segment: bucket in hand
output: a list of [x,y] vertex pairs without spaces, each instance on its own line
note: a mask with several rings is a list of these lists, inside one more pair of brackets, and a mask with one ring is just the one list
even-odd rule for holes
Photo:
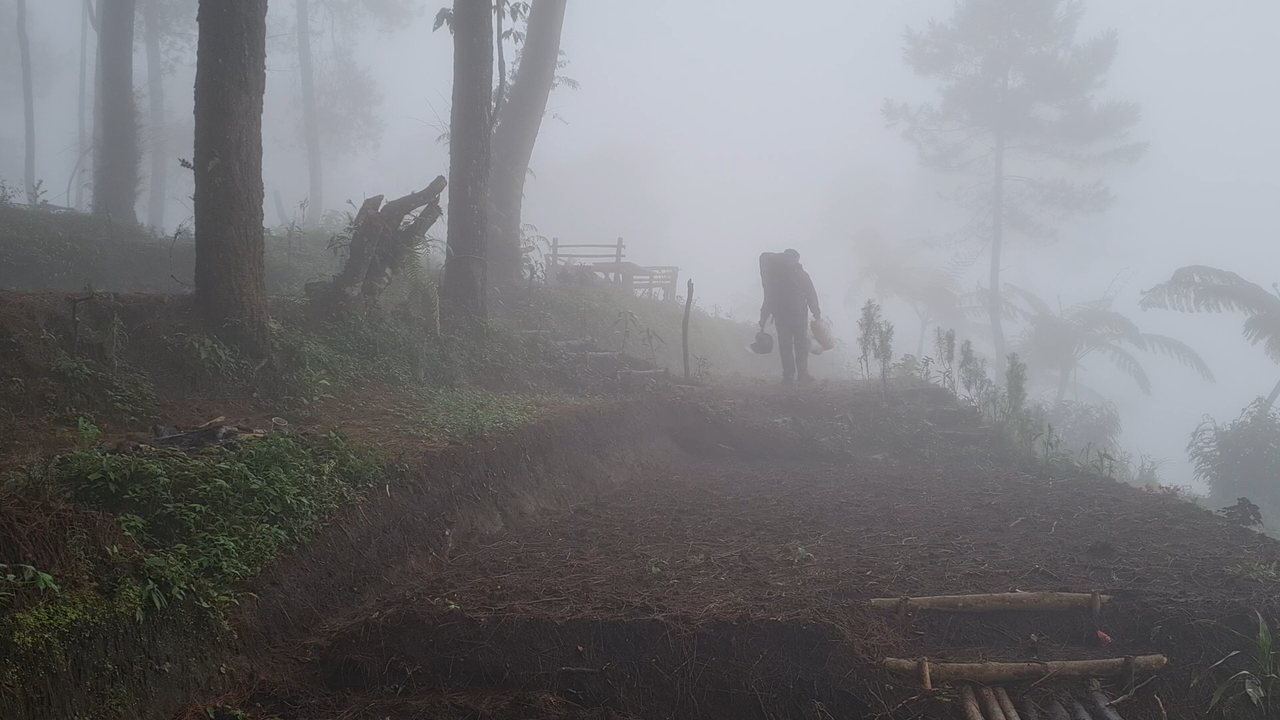
[[748,346],[751,351],[757,354],[768,354],[772,351],[774,342],[772,335],[760,330],[757,334],[754,342]]
[[825,351],[834,349],[835,345],[828,327],[825,321],[815,318],[811,323],[810,328],[814,339],[822,348]]

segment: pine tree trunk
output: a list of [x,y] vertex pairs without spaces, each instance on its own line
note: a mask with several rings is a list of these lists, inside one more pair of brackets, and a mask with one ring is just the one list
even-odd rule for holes
[[17,36],[20,56],[23,92],[25,131],[25,151],[24,178],[28,203],[34,205],[38,203],[35,163],[36,155],[32,68],[26,18],[26,0],[17,0],[16,13]]
[[1071,368],[1061,368],[1060,374],[1059,384],[1053,410],[1053,418],[1058,418],[1063,405],[1068,388],[1071,374]]
[[75,183],[74,208],[78,211],[83,211],[83,192],[84,184],[78,176],[85,158],[89,151],[90,147],[86,133],[87,105],[87,77],[90,4],[90,0],[84,0],[82,7],[78,101],[78,157],[71,181]]
[[995,377],[1002,380],[1005,370],[1005,340],[1002,318],[1000,275],[1001,269],[1001,254],[1003,242],[1004,184],[1004,163],[1005,143],[1003,133],[997,131],[994,153],[994,171],[993,184],[991,256],[989,287],[989,311],[995,355]]
[[133,81],[133,52],[136,0],[102,0],[100,6],[99,29],[99,62],[101,70],[101,138],[94,169],[94,214],[109,217],[118,222],[137,223],[135,207],[138,185],[138,143]]
[[[93,53],[94,67],[92,106],[92,121],[90,137],[91,148],[88,181],[87,186],[92,194],[94,183],[97,179],[97,169],[101,163],[101,151],[103,144],[103,90],[101,48],[102,43],[101,28],[101,17],[103,0],[90,0],[93,4],[92,20],[95,38],[95,44]],[[93,207],[96,202],[96,196],[90,195],[90,211],[96,212]]]
[[253,354],[266,353],[269,343],[264,260],[262,154],[262,118],[266,76],[266,0],[200,0],[198,14],[199,27],[195,89],[195,302],[202,319],[213,332]]
[[454,40],[454,78],[451,112],[447,255],[441,294],[444,319],[452,330],[475,330],[486,320],[486,243],[489,229],[488,188],[490,157],[494,37],[491,0],[455,0],[453,20]]
[[311,47],[308,0],[296,0],[299,69],[300,74],[305,141],[309,174],[309,191],[307,208],[304,223],[313,228],[321,222],[323,211],[323,169],[319,136],[314,85],[313,59]]
[[164,229],[168,161],[164,87],[160,41],[161,35],[159,24],[159,0],[146,0],[145,15],[145,42],[147,59],[148,91],[150,110],[149,135],[149,157],[150,161],[148,215],[148,226],[160,231]]
[[494,216],[489,242],[489,255],[493,263],[493,281],[499,285],[519,283],[523,274],[523,259],[520,234],[524,188],[530,162],[555,77],[559,54],[566,0],[534,0],[531,6],[525,43],[521,53],[519,67],[494,133],[490,185]]

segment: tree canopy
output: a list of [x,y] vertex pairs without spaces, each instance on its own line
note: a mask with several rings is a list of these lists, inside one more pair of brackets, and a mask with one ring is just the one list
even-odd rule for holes
[[[1118,37],[1114,30],[1077,42],[1084,5],[1077,0],[962,0],[949,21],[930,21],[924,31],[907,30],[904,40],[904,61],[918,76],[937,82],[937,101],[914,106],[886,100],[882,113],[891,127],[901,128],[903,137],[916,148],[925,167],[973,176],[957,189],[956,198],[975,209],[975,222],[986,227],[991,256],[989,288],[1000,289],[1000,256],[1006,230],[1028,237],[1056,238],[1056,223],[1070,216],[1103,212],[1113,203],[1110,189],[1098,179],[1081,179],[1083,172],[1111,163],[1135,162],[1148,147],[1127,137],[1141,116],[1138,104],[1097,98],[1118,51]],[[998,370],[1006,349],[998,293],[992,293],[989,309]]]
[[1015,306],[1025,328],[1016,341],[1019,352],[1033,368],[1057,374],[1058,386],[1055,408],[1061,408],[1071,379],[1087,358],[1095,354],[1103,356],[1116,368],[1130,377],[1145,394],[1151,394],[1152,385],[1145,369],[1132,350],[1164,355],[1195,371],[1204,379],[1214,381],[1214,376],[1207,364],[1193,348],[1179,340],[1167,336],[1143,332],[1133,321],[1113,309],[1114,298],[1109,295],[1093,301],[1076,304],[1057,310],[1030,291],[1007,285],[1004,292],[1016,300]]

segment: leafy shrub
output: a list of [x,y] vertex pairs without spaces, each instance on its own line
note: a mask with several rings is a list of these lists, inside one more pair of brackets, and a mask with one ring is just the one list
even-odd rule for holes
[[1280,474],[1280,412],[1263,400],[1258,400],[1246,408],[1237,419],[1224,425],[1208,417],[1198,426],[1191,438],[1188,449],[1197,479],[1207,484],[1212,498],[1220,502],[1229,502],[1241,497],[1247,497],[1273,513],[1280,508],[1280,487],[1275,480]]
[[210,606],[231,599],[234,583],[245,580],[278,554],[309,536],[344,504],[358,497],[382,475],[381,461],[370,448],[348,442],[337,435],[283,435],[243,441],[236,448],[214,447],[192,455],[176,450],[144,448],[126,455],[82,448],[57,458],[49,468],[47,480],[65,491],[72,501],[116,516],[123,531],[143,551],[141,582],[146,600],[156,607],[192,595]]

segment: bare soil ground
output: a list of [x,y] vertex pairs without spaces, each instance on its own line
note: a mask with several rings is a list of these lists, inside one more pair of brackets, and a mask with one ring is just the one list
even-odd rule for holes
[[[1179,499],[1080,474],[1060,475],[1012,465],[980,437],[970,418],[927,389],[901,389],[887,400],[863,387],[800,390],[732,388],[716,392],[723,424],[771,428],[812,448],[813,460],[780,459],[684,426],[673,440],[690,452],[672,455],[625,484],[538,521],[458,539],[385,592],[350,611],[336,612],[249,691],[249,702],[286,718],[730,718],[961,717],[949,689],[925,692],[911,679],[888,677],[875,664],[884,657],[972,660],[1081,659],[1165,652],[1172,666],[1123,706],[1126,718],[1201,718],[1209,686],[1190,687],[1195,676],[1233,648],[1201,620],[1217,620],[1246,630],[1250,611],[1276,610],[1275,581],[1242,570],[1280,563],[1280,545]],[[1116,598],[1099,619],[1084,613],[899,617],[867,608],[869,597],[1033,590],[1102,591]],[[1033,696],[1054,691],[1054,682],[1015,689]]]

